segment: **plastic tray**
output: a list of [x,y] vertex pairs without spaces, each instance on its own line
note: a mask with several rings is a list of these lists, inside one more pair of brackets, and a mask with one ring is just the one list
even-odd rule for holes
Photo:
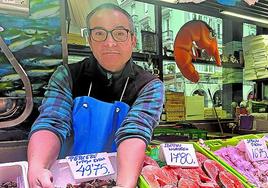
[[0,184],[10,181],[13,181],[18,183],[18,187],[21,188],[28,188],[27,173],[27,169],[28,167],[27,162],[14,162],[10,163],[4,163],[0,164]]
[[[67,161],[66,159],[60,159],[62,160],[58,160],[52,165],[51,170],[53,177],[53,183],[55,187],[66,187],[66,186],[68,183],[73,184],[77,184],[80,182],[76,182],[73,177]],[[115,169],[115,174],[99,178],[97,179],[116,179],[116,157],[116,153],[108,153],[109,158],[112,164],[114,171]]]
[[[216,156],[213,152],[223,147],[232,146],[236,146],[241,140],[246,139],[259,139],[260,137],[261,136],[250,134],[248,135],[243,135],[234,137],[229,139],[223,140],[209,140],[205,141],[205,144],[211,149],[209,150],[203,148],[206,152],[213,156],[217,161],[230,170],[234,174],[244,182],[246,182],[247,186],[245,187],[255,187],[254,185],[249,182],[248,182],[247,178],[232,167],[220,157]],[[200,145],[199,147],[201,147]]]
[[[202,153],[204,155],[210,159],[211,159],[218,162],[219,161],[215,160],[216,156],[210,152],[209,152],[205,150],[196,143],[192,142],[186,142],[194,145],[195,151]],[[225,162],[225,165],[224,165],[220,163],[226,170],[238,178],[244,186],[245,188],[249,188],[252,186],[250,186],[243,180],[241,175],[238,175],[233,172],[228,166]],[[138,182],[139,188],[150,188],[148,184],[144,178],[142,177],[144,176],[140,176]],[[151,157],[154,159],[158,157],[158,152],[157,154],[154,150]],[[149,156],[151,154],[150,152]]]

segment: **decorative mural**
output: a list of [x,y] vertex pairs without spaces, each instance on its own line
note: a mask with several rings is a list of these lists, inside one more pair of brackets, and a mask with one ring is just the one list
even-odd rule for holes
[[[30,13],[28,17],[16,16],[13,13],[9,15],[3,14],[2,15],[0,7],[0,35],[17,60],[26,72],[30,80],[32,87],[35,110],[40,105],[46,86],[51,75],[55,70],[57,66],[62,65],[62,46],[60,8],[60,0],[30,0]],[[25,90],[20,75],[16,73],[16,72],[3,52],[4,51],[0,51],[0,98],[15,99],[17,100],[16,104],[23,106],[25,98]],[[6,102],[0,102],[0,122],[5,121],[5,117],[1,117],[1,114],[5,114],[11,104],[6,104],[12,100],[6,100]]]

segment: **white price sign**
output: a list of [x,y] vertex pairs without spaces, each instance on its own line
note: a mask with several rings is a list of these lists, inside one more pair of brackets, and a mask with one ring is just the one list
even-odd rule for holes
[[105,151],[104,153],[88,154],[83,155],[67,156],[66,158],[71,169],[73,176],[75,180],[85,180],[93,178],[107,176],[115,173],[107,153]]
[[267,147],[264,140],[262,139],[248,139],[244,140],[246,151],[251,160],[256,161],[264,160],[268,160],[268,152]]
[[165,143],[160,145],[160,156],[164,157],[165,161],[166,161],[167,165],[173,166],[192,167],[197,167],[199,166],[198,163],[194,148],[192,144],[176,143]]

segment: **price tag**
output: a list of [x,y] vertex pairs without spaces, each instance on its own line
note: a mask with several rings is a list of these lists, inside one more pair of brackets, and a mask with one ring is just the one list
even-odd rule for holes
[[251,160],[253,161],[268,160],[268,152],[267,147],[264,140],[262,139],[248,139],[244,140],[246,151]]
[[81,180],[85,181],[85,180],[109,175],[114,174],[114,170],[106,152],[102,153],[90,154],[71,156],[67,156],[66,158],[71,169],[73,176],[75,180]]
[[192,144],[176,143],[165,143],[160,145],[160,158],[164,158],[167,164],[168,165],[173,166],[192,167],[197,167],[199,166],[198,163],[194,148]]

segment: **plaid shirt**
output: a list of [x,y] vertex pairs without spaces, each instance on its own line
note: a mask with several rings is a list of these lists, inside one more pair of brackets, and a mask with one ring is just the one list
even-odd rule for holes
[[[73,102],[71,86],[71,76],[68,70],[63,66],[59,66],[52,76],[49,82],[48,87],[41,105],[39,108],[40,114],[34,123],[31,130],[30,135],[39,130],[49,130],[55,133],[59,138],[62,145],[67,137],[71,135],[72,131],[72,114]],[[117,145],[124,140],[130,138],[139,138],[144,140],[147,145],[150,141],[152,136],[153,130],[157,125],[162,111],[164,90],[163,83],[159,79],[155,79],[146,84],[143,89],[139,93],[138,97],[134,103],[116,134],[116,140]]]

